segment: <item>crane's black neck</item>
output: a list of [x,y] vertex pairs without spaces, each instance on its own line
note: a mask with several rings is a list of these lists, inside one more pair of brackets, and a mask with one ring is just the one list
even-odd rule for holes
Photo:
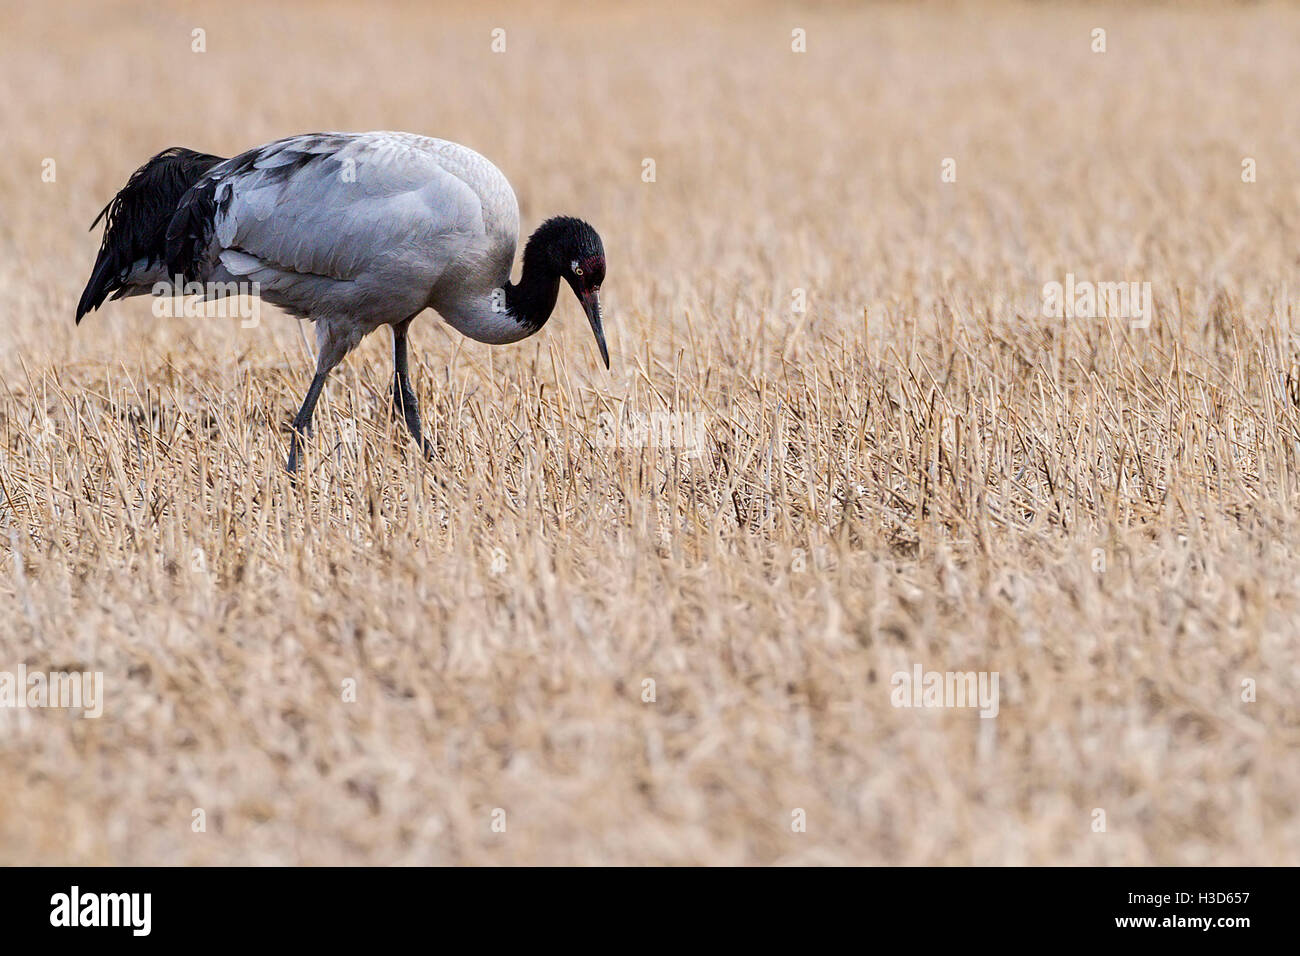
[[[529,334],[535,332],[548,320],[556,305],[561,278],[567,278],[573,284],[582,273],[580,263],[599,262],[600,277],[603,277],[603,247],[600,238],[589,224],[570,216],[557,216],[544,221],[530,237],[524,248],[522,273],[519,283],[507,283],[505,287],[505,303],[508,313]],[[575,293],[581,294],[575,285]],[[600,285],[597,277],[595,287]]]
[[532,243],[525,251],[522,274],[519,283],[507,283],[505,287],[505,306],[512,318],[531,331],[536,331],[548,320],[556,305],[560,282],[560,276],[546,264],[542,256],[533,254]]

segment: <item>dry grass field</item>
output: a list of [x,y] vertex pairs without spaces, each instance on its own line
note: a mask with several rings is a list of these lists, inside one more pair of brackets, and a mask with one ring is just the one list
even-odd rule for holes
[[[1300,862],[1300,412],[1287,377],[1300,351],[1299,9],[1283,5],[821,4],[157,4],[5,1],[0,34],[0,670],[103,672],[103,714],[0,707],[0,864],[1259,864]],[[606,373],[576,301],[567,294],[542,332],[514,346],[477,345],[425,314],[413,326],[415,382],[438,455],[426,463],[388,412],[391,336],[374,334],[333,374],[297,486],[283,472],[291,420],[310,378],[312,359],[299,322],[267,306],[256,328],[229,317],[155,318],[147,298],[110,304],[75,328],[72,315],[100,239],[85,228],[138,164],[170,144],[228,155],[286,134],[320,130],[406,129],[463,142],[493,159],[517,189],[525,230],[561,211],[590,219],[608,248]],[[893,674],[923,670],[998,673],[999,710],[894,707]],[[1043,316],[1045,282],[1150,282],[1151,320]],[[689,426],[702,443],[601,428],[652,414]]]

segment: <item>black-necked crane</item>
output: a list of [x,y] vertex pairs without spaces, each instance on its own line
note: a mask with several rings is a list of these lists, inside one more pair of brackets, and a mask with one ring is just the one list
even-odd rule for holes
[[102,246],[76,311],[76,322],[107,299],[157,292],[158,283],[200,283],[204,289],[251,289],[265,301],[315,323],[318,345],[316,372],[293,424],[288,471],[298,468],[300,436],[310,432],[313,411],[328,374],[366,334],[386,324],[393,328],[393,408],[428,455],[408,366],[407,337],[411,321],[428,307],[461,333],[482,343],[513,343],[537,332],[553,312],[562,278],[578,296],[608,368],[599,294],[606,269],[602,240],[590,224],[572,217],[555,217],[542,223],[525,245],[520,281],[509,281],[520,231],[516,195],[504,175],[486,158],[460,144],[402,132],[308,134],[278,140],[228,159],[181,148],[166,149],[139,168],[91,226],[106,219]]

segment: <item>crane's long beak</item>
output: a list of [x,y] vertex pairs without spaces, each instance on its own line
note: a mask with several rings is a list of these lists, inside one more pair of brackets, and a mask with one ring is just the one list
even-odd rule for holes
[[602,325],[601,307],[598,290],[589,290],[580,295],[580,301],[586,314],[598,344],[601,356],[607,369],[611,366]]

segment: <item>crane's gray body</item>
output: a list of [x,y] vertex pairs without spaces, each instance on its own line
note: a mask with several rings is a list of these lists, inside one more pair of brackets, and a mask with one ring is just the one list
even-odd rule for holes
[[315,322],[322,349],[334,346],[346,353],[364,336],[382,325],[400,323],[430,306],[461,333],[481,342],[504,343],[518,340],[531,332],[502,309],[499,292],[509,280],[518,241],[519,214],[516,196],[505,176],[485,157],[459,144],[403,132],[373,132],[357,134],[326,133],[291,137],[258,147],[215,166],[194,188],[210,190],[215,204],[210,241],[195,262],[195,277],[203,283],[254,282],[262,299]]

